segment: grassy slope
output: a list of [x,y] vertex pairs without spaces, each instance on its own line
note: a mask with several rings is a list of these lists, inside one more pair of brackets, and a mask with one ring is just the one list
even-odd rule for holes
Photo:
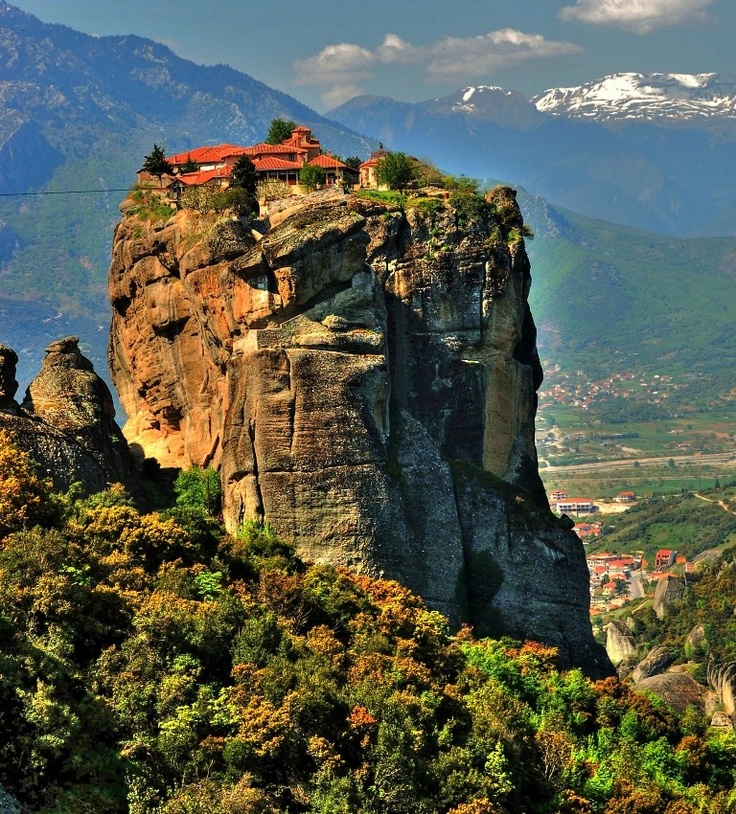
[[717,501],[724,500],[732,507],[736,488],[728,487],[722,489],[711,489],[702,493],[704,499],[691,494],[657,498],[639,503],[625,513],[605,517],[605,534],[588,548],[591,552],[602,550],[617,552],[643,551],[648,562],[652,564],[657,548],[673,548],[690,559],[706,550],[736,543],[736,515],[724,509]]

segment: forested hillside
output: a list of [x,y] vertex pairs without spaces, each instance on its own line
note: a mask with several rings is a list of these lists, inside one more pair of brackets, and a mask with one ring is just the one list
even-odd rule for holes
[[[736,237],[683,238],[670,237],[603,222],[554,207],[541,197],[521,192],[518,199],[526,221],[534,229],[535,241],[527,243],[533,274],[530,302],[539,331],[539,347],[546,366],[558,365],[565,374],[581,369],[590,381],[603,380],[615,373],[633,372],[637,376],[669,375],[676,386],[661,405],[653,406],[650,393],[646,401],[653,417],[661,418],[732,402],[731,392],[736,385],[736,330],[730,315],[736,307],[734,276]],[[643,404],[636,394],[621,403],[622,418],[634,421]]]
[[0,622],[5,645],[0,656],[0,784],[34,812],[162,814],[262,814],[266,812],[495,814],[499,812],[723,812],[732,810],[736,775],[736,735],[711,729],[694,708],[679,716],[655,698],[636,694],[614,679],[592,683],[577,670],[559,671],[554,651],[530,642],[476,640],[468,629],[453,634],[442,617],[400,585],[301,562],[267,527],[245,526],[235,537],[224,534],[216,519],[216,486],[206,472],[191,471],[177,480],[177,504],[163,512],[141,513],[121,486],[88,498],[54,495],[6,433],[0,436]]

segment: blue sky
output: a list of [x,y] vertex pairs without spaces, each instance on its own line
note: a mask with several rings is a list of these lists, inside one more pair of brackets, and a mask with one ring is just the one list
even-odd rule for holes
[[417,102],[444,95],[468,85],[489,84],[522,91],[527,97],[551,87],[575,85],[618,71],[693,73],[715,72],[736,80],[736,2],[730,0],[310,0],[304,4],[283,0],[256,3],[249,0],[34,0],[8,1],[46,22],[57,22],[94,35],[135,33],[166,43],[179,55],[202,64],[226,63],[323,111],[361,92]]

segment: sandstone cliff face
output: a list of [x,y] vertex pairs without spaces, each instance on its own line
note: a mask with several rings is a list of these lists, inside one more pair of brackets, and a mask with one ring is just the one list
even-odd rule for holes
[[681,601],[685,592],[685,584],[680,578],[670,575],[666,575],[657,585],[653,601],[653,607],[658,619],[664,619],[670,609]]
[[633,634],[621,620],[614,619],[607,624],[606,634],[607,632],[606,651],[612,663],[617,667],[634,658],[637,650],[635,639]]
[[113,312],[110,352],[111,372],[128,415],[127,437],[165,465],[216,465],[222,474],[226,523],[232,531],[246,518],[270,523],[309,560],[325,560],[376,576],[399,579],[456,621],[469,620],[484,634],[506,632],[559,644],[563,657],[601,675],[611,666],[590,635],[585,565],[580,543],[550,515],[538,474],[533,435],[536,391],[541,379],[533,322],[526,301],[531,274],[522,242],[509,233],[522,221],[511,190],[502,190],[495,201],[504,218],[478,217],[466,221],[449,205],[435,212],[396,208],[337,193],[309,196],[260,225],[228,220],[216,222],[187,211],[153,227],[137,218],[126,201],[113,248],[110,289]]
[[41,372],[30,384],[21,405],[15,400],[18,385],[15,376],[17,356],[12,349],[0,344],[0,428],[10,430],[20,446],[26,450],[40,467],[41,474],[50,477],[57,489],[65,490],[78,481],[88,493],[104,490],[110,482],[131,481],[133,465],[124,437],[114,420],[115,413],[111,395],[107,386],[94,371],[91,362],[80,353],[77,337],[67,337],[51,344],[47,349]]

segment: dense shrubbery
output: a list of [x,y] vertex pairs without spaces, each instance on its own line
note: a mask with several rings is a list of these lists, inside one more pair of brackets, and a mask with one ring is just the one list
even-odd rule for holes
[[[707,564],[701,564],[698,572],[687,576],[687,589],[683,600],[668,610],[666,619],[659,620],[649,606],[639,610],[634,614],[636,636],[643,648],[661,644],[671,647],[682,660],[690,660],[697,673],[704,675],[706,664],[710,661],[725,663],[736,660],[736,616],[733,611],[736,603],[736,549],[732,547],[725,552],[723,556]],[[703,640],[695,645],[686,645],[687,636],[697,625],[703,628]],[[721,512],[727,518],[734,517],[726,512]],[[695,664],[701,665],[700,669],[695,669]]]
[[[391,814],[496,814],[500,812],[720,812],[734,809],[731,790],[736,776],[736,738],[709,734],[696,714],[677,716],[662,703],[631,692],[614,679],[592,684],[577,670],[559,671],[554,650],[532,643],[476,641],[466,629],[452,636],[445,619],[397,583],[354,575],[323,565],[307,566],[267,527],[247,524],[236,538],[225,535],[180,482],[184,503],[163,514],[139,514],[121,486],[87,500],[57,500],[63,519],[30,528],[23,518],[0,533],[0,782],[34,811],[71,813],[190,814],[289,812]],[[34,495],[29,473],[20,473],[20,489]]]

